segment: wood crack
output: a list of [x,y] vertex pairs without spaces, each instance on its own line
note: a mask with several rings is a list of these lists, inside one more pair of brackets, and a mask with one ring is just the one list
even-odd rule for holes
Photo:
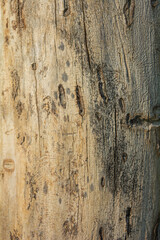
[[91,61],[89,51],[88,44],[87,35],[86,24],[85,13],[83,0],[82,1],[82,6],[83,18],[84,32],[84,40],[86,51],[88,63],[90,71],[92,71],[91,65]]
[[22,4],[20,1],[21,0],[17,0],[17,21],[20,29],[25,27],[25,24],[24,19],[22,15],[24,15],[22,13],[24,6],[26,0],[23,0]]
[[57,4],[56,0],[54,1],[55,5],[55,9],[54,7],[55,15],[55,25],[57,29]]
[[118,158],[117,153],[117,115],[116,117],[117,113],[116,106],[115,107],[114,117],[115,119],[114,120],[115,124],[114,128],[115,126],[115,134],[114,139],[115,143],[114,150],[114,194],[115,194],[117,189],[116,182],[117,177],[116,174],[117,156]]
[[140,115],[136,115],[135,117],[130,118],[129,114],[127,114],[128,118],[127,116],[127,125],[131,128],[135,127],[138,128],[146,129],[147,130],[151,130],[153,128],[160,128],[160,118],[154,118],[156,117],[149,118],[145,118]]
[[[39,143],[39,149],[40,156],[41,158],[41,153],[40,138],[41,136],[40,131],[41,133],[40,128],[40,116],[39,112],[38,99],[38,84],[36,74],[37,64],[36,66],[35,58],[36,54],[35,54],[34,39],[32,38],[34,53],[34,63],[32,63],[32,69],[34,73],[35,85],[35,100],[37,115],[38,127]],[[33,33],[32,31],[32,35],[33,37]]]
[[81,117],[82,115],[82,118],[85,114],[85,109],[84,102],[81,89],[80,86],[77,85],[76,88],[76,96],[77,104],[79,109],[79,113]]
[[21,1],[17,0],[17,4],[18,10],[17,15],[18,13],[18,22],[20,26],[21,23],[21,13],[20,6],[20,2]]
[[126,211],[126,226],[127,236],[129,237],[131,233],[131,226],[130,221],[131,213],[131,209],[129,206]]
[[41,152],[40,139],[41,135],[40,134],[40,117],[39,113],[38,98],[38,92],[37,87],[38,83],[37,85],[36,69],[34,69],[34,73],[35,83],[35,94],[36,106],[37,114],[38,126],[39,140],[39,146],[40,158],[41,156]]
[[122,43],[122,49],[123,53],[124,61],[126,72],[126,78],[129,83],[130,76],[129,78],[129,71],[127,62],[126,57],[126,56],[123,45]]

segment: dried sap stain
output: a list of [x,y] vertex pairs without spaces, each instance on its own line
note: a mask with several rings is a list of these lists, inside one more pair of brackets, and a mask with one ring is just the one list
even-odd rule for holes
[[83,117],[85,114],[85,109],[84,102],[81,90],[81,87],[77,85],[76,88],[76,99],[79,110],[79,115]]
[[108,100],[108,95],[107,97],[105,82],[103,72],[101,67],[98,67],[97,70],[98,84],[99,93],[101,97],[102,98],[104,103],[107,104]]
[[19,118],[22,113],[24,108],[24,104],[19,100],[17,104],[16,108],[18,115]]
[[12,234],[12,232],[10,232],[10,240],[20,240],[21,239],[19,235],[17,230],[14,230]]
[[45,181],[43,188],[43,193],[46,194],[48,193],[48,186],[46,182]]
[[29,190],[29,203],[27,209],[29,210],[31,206],[31,203],[34,201],[32,200],[36,200],[37,194],[39,190],[38,186],[37,188],[37,183],[35,177],[35,175],[33,175],[29,172],[27,172],[26,181],[27,186],[28,184]]
[[23,14],[23,12],[25,0],[22,1],[22,2],[19,0],[12,0],[11,2],[10,0],[10,5],[11,13],[16,15],[16,20],[17,24],[16,24],[19,28],[23,28],[27,27],[25,25],[25,20]]
[[123,10],[123,14],[124,12],[127,27],[130,27],[132,25],[134,18],[135,4],[135,0],[127,0],[125,4]]
[[13,70],[11,73],[12,83],[12,96],[14,100],[15,100],[19,93],[20,89],[20,78],[18,74],[17,70]]
[[66,101],[65,90],[62,84],[61,83],[58,87],[59,97],[60,104],[65,110],[66,108]]
[[42,108],[47,114],[47,116],[52,113],[57,116],[58,116],[57,112],[57,108],[55,102],[50,98],[52,97],[48,96],[44,98],[43,99],[43,103]]
[[77,235],[78,233],[78,225],[73,215],[70,219],[65,221],[63,225],[63,231],[65,235],[69,234],[70,235]]
[[65,82],[69,81],[68,80],[68,76],[65,71],[62,75],[62,80]]

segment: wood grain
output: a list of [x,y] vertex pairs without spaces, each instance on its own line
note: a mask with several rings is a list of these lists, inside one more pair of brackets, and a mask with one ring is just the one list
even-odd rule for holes
[[159,185],[160,157],[160,24],[160,9],[159,5],[148,0],[141,1],[135,0],[116,0],[112,1],[96,0],[63,1],[53,0],[11,0],[1,0],[0,6],[0,137],[0,240],[59,240],[63,239],[88,240],[152,240],[154,232],[158,236],[157,220],[159,215],[160,191]]

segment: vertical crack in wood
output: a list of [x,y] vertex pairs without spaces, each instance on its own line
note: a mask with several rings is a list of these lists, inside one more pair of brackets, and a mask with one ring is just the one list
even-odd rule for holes
[[104,240],[104,229],[101,227],[100,226],[99,233],[99,240]]
[[79,110],[79,115],[83,117],[85,114],[85,109],[84,102],[81,89],[80,86],[77,85],[76,88],[76,97],[77,103]]
[[32,70],[34,71],[35,87],[35,97],[36,109],[37,113],[38,127],[39,143],[39,153],[41,158],[41,153],[40,138],[41,136],[40,131],[41,133],[40,128],[40,116],[39,112],[38,99],[38,86],[36,74],[36,70],[37,68],[35,60],[35,55],[36,57],[35,53],[35,49],[33,35],[33,30],[32,33],[32,41],[34,52],[34,63],[32,65]]
[[32,70],[34,71],[35,85],[35,94],[36,106],[37,114],[38,126],[39,140],[39,146],[40,158],[41,156],[41,152],[40,139],[41,135],[40,134],[40,117],[39,113],[38,98],[37,84],[38,85],[37,83],[36,70],[37,69]]
[[105,120],[103,117],[102,122],[102,134],[103,142],[102,155],[103,162],[105,162],[106,149],[105,145],[106,147],[105,142],[105,138],[106,140],[105,133],[106,128],[105,125]]
[[17,10],[18,19],[19,27],[21,24],[21,13],[20,6],[20,2],[21,1],[17,0],[17,4],[18,12]]
[[126,78],[129,83],[129,81],[130,80],[129,73],[128,64],[127,63],[126,56],[123,45],[122,43],[122,47],[123,53],[124,61],[126,72]]
[[78,226],[79,214],[80,210],[79,212],[80,202],[80,195],[78,190],[78,198],[77,211],[77,222],[76,226],[77,224],[77,228],[78,230]]
[[131,209],[129,206],[126,211],[126,226],[127,236],[129,237],[131,232],[131,228],[130,219],[131,213]]
[[88,63],[90,71],[92,71],[91,65],[91,61],[89,51],[88,44],[87,35],[86,24],[85,13],[83,0],[82,1],[82,6],[83,18],[84,32],[84,40],[86,51]]
[[86,122],[86,154],[87,168],[87,173],[89,173],[89,150],[88,137],[88,126]]
[[115,120],[114,118],[115,126],[115,135],[114,139],[115,143],[114,150],[114,195],[116,194],[117,186],[116,187],[117,183],[117,179],[116,174],[117,166],[116,168],[117,164],[117,115],[116,117],[117,113],[116,106],[115,104],[114,115]]
[[23,0],[22,4],[20,1],[21,0],[17,0],[17,20],[19,27],[20,31],[22,27],[23,29],[25,26],[24,19],[22,17],[22,13],[24,6],[26,0]]
[[56,0],[54,1],[55,5],[54,9],[55,19],[55,25],[57,30],[57,1]]

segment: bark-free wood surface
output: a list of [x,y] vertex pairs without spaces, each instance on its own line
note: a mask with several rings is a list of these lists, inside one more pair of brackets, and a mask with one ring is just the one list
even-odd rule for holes
[[63,0],[0,0],[0,162],[0,240],[60,240],[64,239],[87,240],[150,240],[160,239],[159,233],[159,204],[160,138],[160,10],[159,1],[140,0],[79,0],[75,1]]

